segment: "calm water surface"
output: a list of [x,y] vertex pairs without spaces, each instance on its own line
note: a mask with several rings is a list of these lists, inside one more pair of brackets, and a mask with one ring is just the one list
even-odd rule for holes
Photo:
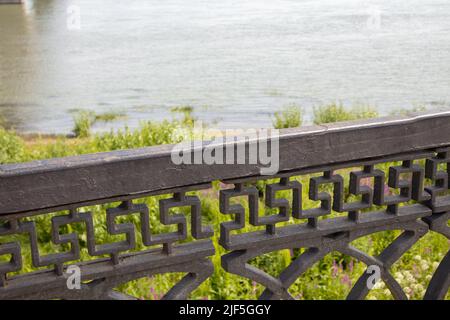
[[[73,109],[89,109],[99,112],[114,111],[127,113],[127,119],[107,125],[121,128],[125,123],[132,127],[137,126],[140,120],[151,119],[156,120],[171,117],[170,108],[177,105],[193,105],[197,117],[224,127],[258,127],[271,125],[271,113],[290,103],[302,105],[308,119],[314,106],[340,100],[346,105],[367,104],[376,106],[383,115],[394,109],[422,105],[432,108],[450,106],[450,0],[382,0],[374,1],[338,0],[163,0],[33,0],[21,5],[0,5],[0,114],[10,125],[23,132],[63,133],[71,131]],[[67,28],[67,9],[74,5],[80,9],[80,31]]]

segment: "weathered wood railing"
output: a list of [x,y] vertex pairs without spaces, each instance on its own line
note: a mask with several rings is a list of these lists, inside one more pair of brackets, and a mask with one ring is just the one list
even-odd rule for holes
[[[113,290],[117,285],[152,274],[171,272],[186,272],[187,276],[169,291],[164,298],[173,299],[184,298],[213,273],[213,266],[209,258],[214,252],[211,227],[202,226],[200,198],[185,193],[210,188],[212,182],[219,180],[229,186],[218,192],[221,213],[235,215],[233,220],[220,225],[220,244],[229,252],[222,257],[222,266],[228,271],[256,281],[266,287],[261,299],[292,298],[287,290],[296,279],[317,261],[332,251],[340,251],[368,265],[379,266],[383,280],[395,298],[405,299],[406,295],[390,272],[390,267],[414,244],[431,229],[449,238],[450,196],[450,111],[402,117],[282,130],[279,140],[279,173],[273,176],[261,176],[258,165],[224,165],[216,164],[175,165],[171,159],[172,145],[0,166],[0,255],[11,257],[9,262],[0,262],[0,299],[26,298],[103,299],[128,297]],[[277,279],[247,264],[250,259],[265,253],[292,248],[307,248]],[[385,230],[402,230],[402,234],[376,258],[368,255],[349,244],[355,239]],[[32,217],[59,211],[69,212],[51,218],[52,243],[65,246],[66,252],[40,255],[36,224]],[[77,209],[83,207],[118,202],[120,206],[106,209],[106,227],[109,234],[125,236],[126,240],[112,243],[96,243],[93,213]],[[163,234],[152,234],[149,222],[149,208],[136,199],[169,193],[172,197],[159,202],[160,221],[164,224],[177,226],[177,231]],[[425,299],[443,299],[449,287],[450,256],[448,251],[429,284]],[[25,233],[29,238],[33,266],[45,269],[29,273],[16,274],[23,269],[21,243],[17,241],[3,242],[2,237]],[[99,258],[80,263],[80,235],[76,233],[61,233],[61,227],[79,222],[86,226],[86,247],[90,256]],[[278,208],[278,214],[262,217],[258,213],[260,191],[253,186],[256,180],[278,181],[265,186],[265,202],[268,208]],[[80,267],[83,283],[80,290],[68,290],[64,274],[69,262]],[[349,299],[364,298],[368,293],[367,279],[370,275],[364,272],[350,292]],[[188,238],[186,216],[169,214],[170,208],[190,207],[192,241],[182,241]],[[345,169],[350,176],[348,191],[360,199],[349,203],[344,200],[344,178],[335,171]],[[318,208],[305,210],[302,205],[302,189],[309,188],[309,199],[321,202]],[[140,231],[132,223],[116,223],[116,217],[138,214],[140,218]],[[234,234],[248,223],[255,226],[264,226],[264,230]],[[141,235],[142,242],[149,250],[134,252],[138,231]],[[275,197],[279,190],[292,190],[292,201]],[[248,197],[248,208],[231,202],[234,197]],[[309,185],[302,185],[295,176],[309,176]],[[384,162],[390,165],[388,174],[376,168]],[[322,185],[332,185],[333,193],[320,191]],[[343,213],[338,217],[323,219],[332,212]],[[290,219],[296,222],[289,225],[282,224]],[[386,194],[386,188],[399,191]],[[364,184],[361,180],[371,180],[373,184]]]

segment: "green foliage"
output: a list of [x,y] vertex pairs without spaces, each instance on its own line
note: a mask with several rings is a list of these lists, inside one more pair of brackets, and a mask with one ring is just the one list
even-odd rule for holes
[[96,114],[94,118],[94,122],[102,121],[103,122],[109,122],[114,121],[120,119],[126,118],[126,114],[117,112],[109,111],[111,112],[100,113],[102,114]]
[[193,107],[191,106],[176,106],[178,107],[173,107],[171,108],[171,112],[181,113],[190,114],[193,112]]
[[90,136],[91,132],[91,126],[94,124],[95,120],[95,113],[88,111],[80,111],[74,118],[74,127],[73,132],[76,137],[83,138]]
[[347,109],[341,104],[332,103],[332,104],[322,106],[314,108],[314,124],[332,123],[337,122],[354,120],[361,119],[365,119],[378,117],[378,112],[374,108],[367,106],[359,106]]
[[12,132],[8,131],[1,127],[0,128],[0,164],[20,162],[25,160],[24,153],[25,153],[24,148],[24,144],[21,138],[20,138]]
[[74,117],[74,127],[73,132],[76,137],[81,138],[88,138],[91,134],[91,127],[97,122],[109,122],[117,120],[126,117],[126,115],[122,113],[112,112],[107,112],[100,114],[96,114],[95,112],[83,110],[84,111],[78,111]]
[[107,151],[112,150],[136,148],[150,146],[175,143],[180,142],[179,138],[176,137],[175,131],[179,129],[182,123],[178,121],[164,121],[160,123],[149,122],[142,122],[137,130],[131,130],[128,128],[109,133],[96,135],[91,142],[92,146],[95,150]]
[[400,115],[405,116],[411,113],[422,112],[426,111],[427,110],[426,106],[420,105],[409,108],[402,108],[394,110],[389,113],[392,115]]
[[279,129],[288,128],[298,127],[302,125],[302,115],[301,108],[295,105],[290,105],[275,113],[274,118],[272,122],[275,129]]
[[195,119],[192,114],[193,112],[193,107],[189,106],[179,106],[171,108],[171,112],[176,113],[178,113],[182,114],[183,118],[182,116],[181,124],[184,126],[182,127],[192,127],[194,124]]

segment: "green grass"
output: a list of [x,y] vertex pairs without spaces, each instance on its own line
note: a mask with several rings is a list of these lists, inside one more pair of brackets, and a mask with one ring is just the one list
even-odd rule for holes
[[290,128],[298,127],[302,125],[302,112],[300,107],[295,105],[290,105],[277,112],[274,114],[274,118],[272,122],[273,123],[273,127],[277,129]]
[[405,116],[411,113],[423,112],[427,110],[427,107],[422,105],[418,105],[411,108],[401,108],[393,110],[390,113],[390,115],[398,115]]
[[316,107],[314,109],[314,123],[317,124],[332,123],[337,122],[354,120],[363,119],[374,118],[378,117],[378,112],[373,108],[369,106],[356,106],[350,109],[343,106],[342,104],[333,103],[327,105]]
[[89,137],[91,134],[91,129],[94,124],[98,122],[109,122],[124,118],[127,116],[123,113],[113,112],[112,111],[99,114],[95,113],[96,112],[83,110],[81,111],[77,111],[74,117],[74,124],[73,133],[76,137],[83,138]]
[[109,111],[111,112],[107,112],[95,115],[94,122],[110,122],[126,118],[126,114],[125,113],[117,112]]
[[25,145],[22,139],[13,132],[0,127],[0,164],[21,162],[28,160],[25,152]]
[[83,138],[90,136],[91,132],[91,128],[94,123],[95,119],[95,114],[92,112],[86,111],[82,111],[80,112],[74,116],[74,127],[73,132],[76,137]]
[[[331,123],[354,120],[362,119],[375,118],[379,116],[377,111],[372,107],[363,105],[350,108],[343,106],[345,105],[334,103],[324,105],[313,108],[313,120],[314,124],[320,124]],[[276,112],[275,113],[272,122],[273,127],[277,129],[291,128],[300,127],[303,123],[302,107],[295,105],[289,105]]]
[[[53,139],[38,138],[30,141],[24,139],[13,132],[0,128],[0,164],[11,163],[122,149],[134,148],[179,142],[181,138],[175,133],[181,128],[191,131],[194,120],[191,116],[191,111],[185,109],[180,111],[184,115],[182,119],[160,122],[142,122],[139,128],[133,130],[125,128],[116,132],[93,134],[86,128],[85,119],[80,120],[79,133],[87,130],[90,134],[80,134],[75,138],[60,137]],[[214,274],[191,294],[192,299],[255,299],[260,295],[264,288],[260,285],[242,277],[227,273],[221,266],[220,257],[227,252],[218,244],[219,224],[230,220],[231,216],[221,214],[219,209],[218,192],[221,186],[215,181],[211,190],[192,192],[200,197],[202,204],[201,210],[204,223],[214,226],[215,233],[212,239],[217,252],[212,258],[215,268]],[[357,279],[365,271],[365,265],[341,253],[333,252],[315,264],[292,285],[289,290],[294,297],[300,299],[343,299]],[[433,272],[445,253],[449,250],[449,243],[447,239],[435,233],[429,233],[408,251],[392,268],[393,275],[405,289],[412,300],[421,298]],[[178,273],[147,277],[121,285],[118,289],[143,299],[160,299],[184,274]],[[252,265],[268,273],[276,276],[304,251],[304,247],[293,250],[282,250],[262,255],[250,261]],[[41,255],[64,251],[70,249],[67,245],[53,245],[51,239],[51,216],[66,214],[68,212],[59,212],[26,219],[33,219],[37,224]],[[378,254],[399,235],[400,231],[386,231],[361,238],[351,243],[356,247],[372,255]],[[121,235],[110,235],[106,230],[106,208],[118,206],[118,203],[81,208],[92,211],[96,228],[96,244],[125,240]],[[143,198],[136,201],[147,204],[149,209],[151,229],[155,234],[171,231],[171,227],[163,226],[159,220],[158,201],[168,195]],[[23,250],[24,272],[33,271],[28,237],[24,235],[0,236],[0,242],[21,241]],[[62,229],[61,233],[77,232],[80,236],[81,256],[82,261],[93,259],[87,254],[85,226],[81,224],[71,224]],[[369,295],[368,299],[388,299],[393,298],[381,283]],[[299,115],[294,112],[295,118],[286,113],[280,116],[280,127],[298,126],[302,122],[291,122]],[[138,215],[118,217],[118,222],[131,222],[140,230],[140,219]],[[315,207],[317,203],[308,199],[307,188],[302,189],[305,209]],[[321,114],[320,121],[349,120],[347,115],[325,117]],[[264,208],[264,199],[260,198],[260,215],[273,214],[275,209]],[[349,194],[348,186],[349,170],[338,172],[345,177],[345,194]],[[309,175],[294,177],[307,187],[310,176]],[[247,224],[241,232],[249,232],[262,229]],[[136,250],[147,249],[138,235]],[[286,191],[280,191],[276,196],[289,199],[291,195]],[[341,110],[338,105],[321,109],[336,112]],[[383,164],[378,168],[387,172],[390,164]],[[248,202],[241,198],[237,200],[248,209]],[[287,225],[300,222],[292,220],[280,225]],[[265,182],[258,182],[258,189],[264,188]],[[0,256],[0,261],[6,261],[7,256]],[[326,186],[325,191],[331,192],[331,186]],[[345,200],[357,200],[349,196]],[[364,117],[360,112],[356,117]],[[370,111],[366,116],[373,116]],[[271,184],[277,180],[267,181]],[[339,215],[333,211],[333,216]],[[183,212],[188,213],[184,207]]]
[[193,107],[191,106],[178,106],[170,108],[171,112],[179,113],[192,114],[193,110]]

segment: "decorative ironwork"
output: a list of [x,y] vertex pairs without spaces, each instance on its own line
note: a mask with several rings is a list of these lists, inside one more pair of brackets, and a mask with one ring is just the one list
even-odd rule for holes
[[[132,200],[123,201],[118,207],[106,209],[106,230],[111,235],[124,235],[126,240],[97,245],[92,212],[80,212],[75,208],[70,208],[69,214],[51,217],[51,241],[57,245],[67,245],[71,248],[67,252],[55,253],[42,256],[39,252],[36,223],[32,221],[8,220],[0,230],[0,236],[19,234],[27,234],[29,238],[33,267],[53,267],[54,271],[47,271],[37,278],[34,273],[16,276],[6,277],[10,273],[22,270],[22,261],[20,242],[12,242],[0,245],[0,255],[12,255],[9,262],[0,264],[0,298],[57,298],[76,299],[80,298],[107,299],[113,298],[122,299],[131,298],[114,291],[114,287],[129,281],[158,273],[175,272],[184,272],[188,273],[177,286],[167,293],[165,298],[175,299],[186,298],[189,293],[210,276],[213,270],[211,262],[206,258],[214,253],[211,240],[207,240],[175,246],[173,244],[187,238],[187,224],[184,214],[169,215],[169,209],[187,206],[191,208],[192,236],[196,239],[210,238],[213,231],[208,227],[204,231],[201,225],[200,200],[194,196],[187,196],[180,190],[172,198],[159,200],[160,222],[165,225],[177,224],[178,232],[151,235],[149,213],[148,207],[144,204],[134,204]],[[100,259],[79,264],[83,281],[91,281],[79,290],[68,290],[64,276],[65,264],[80,259],[80,234],[73,233],[60,234],[61,226],[82,223],[86,226],[86,247],[91,257],[109,255],[110,259]],[[136,248],[136,231],[133,223],[115,223],[118,216],[127,216],[139,213],[140,219],[142,241],[145,246],[162,245],[162,250],[151,249],[134,253],[125,253]],[[49,289],[42,292],[42,285]]]
[[[0,262],[0,299],[131,299],[113,289],[121,284],[153,274],[182,271],[187,275],[165,295],[166,299],[184,299],[214,272],[210,257],[214,254],[213,229],[202,224],[201,191],[195,196],[185,193],[209,188],[214,180],[231,185],[217,192],[221,214],[232,216],[232,220],[220,224],[220,245],[227,251],[222,257],[222,264],[226,271],[255,281],[265,287],[260,299],[292,299],[288,289],[311,266],[328,254],[335,251],[352,257],[365,264],[379,266],[383,280],[396,299],[407,299],[406,294],[390,272],[391,266],[427,232],[437,232],[450,239],[450,113],[338,127],[323,127],[297,132],[288,131],[280,137],[280,172],[273,176],[260,176],[258,167],[252,165],[222,166],[193,166],[174,167],[166,147],[109,153],[102,155],[50,160],[37,163],[0,166],[0,255],[9,257],[8,261]],[[277,278],[248,263],[254,258],[266,253],[295,248],[306,248]],[[386,230],[400,230],[401,234],[377,256],[371,256],[351,245],[356,239]],[[450,254],[448,251],[432,277],[424,299],[444,299],[450,287]],[[42,255],[39,248],[39,226],[33,217],[59,211],[69,213],[51,217],[50,243],[61,247],[62,252]],[[103,227],[110,236],[120,236],[123,240],[99,244],[95,234],[94,213],[80,208],[119,202],[119,206],[105,209],[106,221]],[[148,206],[137,199],[159,195],[173,195],[159,201],[159,222],[177,230],[164,233],[155,233],[151,226],[152,217]],[[80,290],[69,290],[66,285],[65,271],[70,262],[80,268],[83,282]],[[348,299],[364,299],[370,291],[367,285],[368,273],[364,272],[349,293]],[[18,234],[29,239],[32,266],[40,270],[24,273],[23,244],[18,240]],[[80,261],[81,237],[91,260]],[[83,236],[67,226],[80,223],[85,227]],[[118,222],[120,217],[138,216],[138,223]],[[317,202],[317,207],[306,209],[307,201]],[[262,190],[255,182],[265,180]],[[269,215],[260,215],[264,205]],[[190,223],[182,212],[190,212]],[[248,232],[247,222],[256,229]],[[288,198],[279,197],[279,193],[290,194]],[[137,244],[140,238],[143,246]]]
[[[260,299],[293,299],[288,291],[289,287],[310,267],[328,254],[335,251],[352,257],[369,266],[374,265],[380,267],[382,279],[396,299],[407,299],[406,294],[388,270],[414,244],[431,229],[448,236],[449,231],[447,225],[449,213],[437,217],[428,206],[433,196],[429,192],[430,188],[424,186],[425,168],[415,162],[421,159],[423,153],[416,156],[411,156],[400,165],[389,165],[387,180],[383,171],[375,168],[375,163],[368,164],[358,163],[364,168],[360,171],[350,171],[349,185],[348,189],[350,194],[360,197],[360,201],[345,203],[344,179],[341,175],[334,173],[336,168],[342,169],[341,166],[330,166],[321,176],[309,178],[309,200],[321,202],[318,208],[303,210],[301,194],[302,185],[294,178],[302,172],[287,175],[283,174],[278,176],[250,178],[246,183],[241,179],[237,180],[234,190],[221,190],[221,211],[226,214],[235,213],[239,224],[234,223],[234,228],[227,229],[227,233],[222,233],[221,244],[231,252],[223,256],[222,264],[226,271],[248,278],[261,284],[266,288]],[[256,189],[250,185],[256,180],[280,178],[280,183],[275,185],[295,190],[290,207],[288,199],[276,199],[283,207],[283,215],[266,218],[274,224],[278,222],[287,221],[292,217],[297,220],[306,220],[308,222],[276,228],[271,226],[265,230],[231,235],[230,231],[236,231],[245,227],[245,211],[243,205],[235,205],[234,210],[230,210],[229,194],[239,195],[256,194]],[[249,261],[260,255],[279,250],[305,248],[305,252],[297,258],[277,277],[268,274],[250,264]],[[401,235],[376,257],[370,256],[351,245],[353,240],[378,232],[388,230],[402,230]],[[443,299],[449,288],[449,258],[447,254],[437,271],[424,298]],[[363,299],[369,292],[367,281],[371,273],[364,272],[348,295],[348,299]],[[249,200],[249,223],[254,226],[262,225],[251,216],[257,214],[257,206],[255,200]],[[442,172],[427,176],[435,183],[442,185],[437,179],[445,180]],[[273,191],[269,186],[266,190],[266,203],[269,207],[273,200]],[[318,220],[329,215],[333,212],[347,213],[347,216]],[[332,193],[318,191],[322,185],[332,185]],[[373,184],[362,184],[362,179],[373,179]],[[385,208],[383,210],[369,211],[374,205]],[[446,160],[439,151],[437,156],[441,162]],[[434,158],[433,153],[428,155],[431,163]],[[396,190],[398,194],[388,194]],[[232,179],[226,183],[235,183]],[[287,214],[291,208],[292,214]]]

